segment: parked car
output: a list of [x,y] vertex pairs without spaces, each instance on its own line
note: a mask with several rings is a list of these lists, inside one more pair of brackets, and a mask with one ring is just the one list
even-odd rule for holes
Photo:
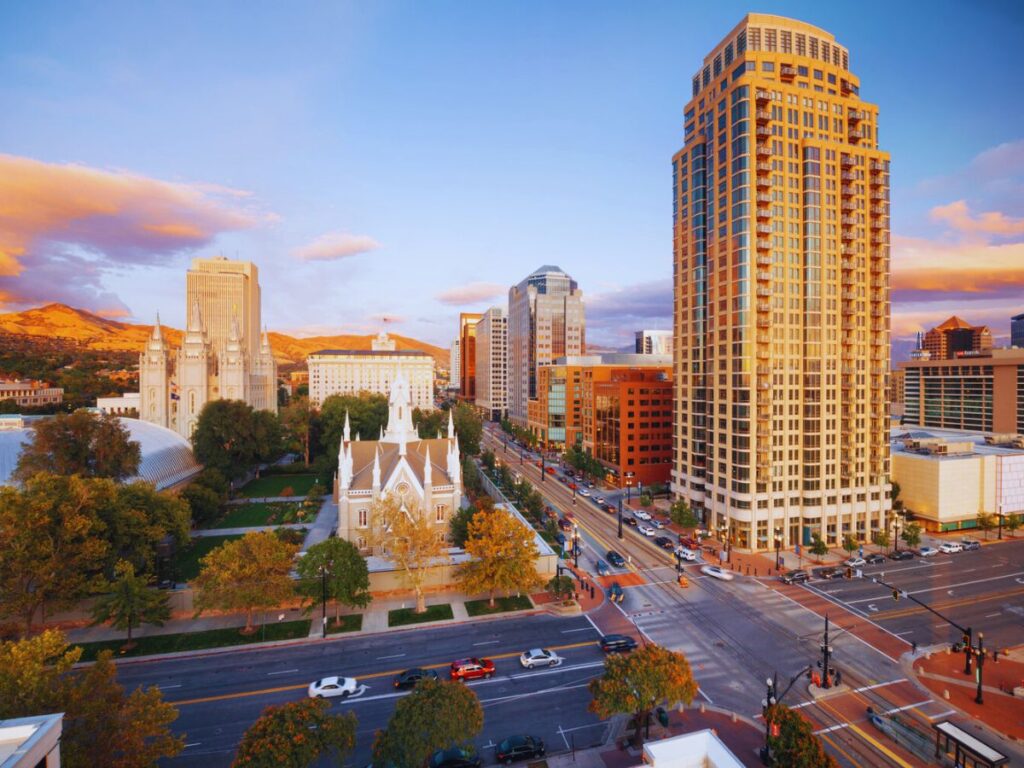
[[697,553],[689,548],[683,547],[679,547],[675,549],[675,555],[681,559],[687,561],[695,561],[697,558]]
[[483,678],[486,679],[493,676],[495,667],[492,660],[484,658],[477,658],[476,657],[452,661],[450,671],[450,676],[452,680],[467,680]]
[[905,549],[903,550],[895,550],[889,554],[889,558],[896,561],[910,560],[916,555],[910,550]]
[[546,517],[552,520],[557,520],[558,516],[557,512],[553,507],[547,506],[545,512]]
[[606,555],[606,559],[612,566],[620,568],[625,567],[626,562],[622,555],[613,550],[609,550]]
[[561,532],[557,532],[554,537],[558,544],[559,548],[563,548],[567,540],[565,535]]
[[806,582],[809,580],[810,576],[806,570],[800,569],[794,569],[780,576],[780,581],[787,584],[794,584]]
[[560,475],[558,477],[559,482],[560,482],[564,484],[568,484],[568,479],[566,476]]
[[669,537],[665,536],[659,536],[655,538],[654,543],[658,546],[663,549],[670,550],[674,550],[675,546],[674,542]]
[[412,688],[422,680],[427,679],[431,679],[438,680],[437,671],[420,668],[413,668],[404,671],[394,676],[393,681],[393,688],[400,690],[404,690]]
[[308,697],[313,698],[347,697],[354,694],[357,689],[357,681],[353,678],[334,676],[322,678],[310,684],[308,688]]
[[650,525],[656,529],[665,529],[665,524],[661,520],[652,517],[650,521]]
[[981,548],[981,544],[979,541],[967,539],[963,539],[961,542],[964,551],[978,550]]
[[605,653],[626,652],[633,650],[637,648],[637,643],[635,639],[627,635],[615,634],[610,634],[602,637],[600,641],[601,648]]
[[849,557],[843,564],[844,566],[852,568],[859,568],[864,566],[867,562],[864,558],[860,557]]
[[609,513],[615,514],[617,510],[614,506],[608,503],[604,503],[606,504],[602,505],[604,510]]
[[681,537],[680,542],[681,546],[694,551],[699,551],[700,547],[700,543],[696,540],[692,538],[688,537]]
[[867,564],[875,564],[884,563],[886,559],[885,556],[879,553],[873,553],[865,556],[865,560]]
[[558,523],[558,527],[563,531],[568,532],[572,530],[573,522],[567,517],[562,517]]
[[724,570],[721,567],[713,565],[706,565],[701,568],[701,572],[708,576],[725,581],[729,581],[733,580],[734,576],[732,572]]
[[559,662],[559,658],[553,651],[545,649],[535,648],[522,653],[520,657],[520,662],[523,667],[529,669],[539,666],[553,666]]
[[623,515],[623,522],[627,525],[635,527],[639,526],[639,522],[636,517],[629,515]]
[[605,500],[604,498],[599,496],[595,500],[596,504],[603,507],[605,504]]
[[638,510],[633,513],[636,517],[642,520],[647,521],[651,520],[651,515],[647,512],[643,510]]
[[614,603],[616,602],[621,603],[624,599],[624,592],[620,584],[617,581],[612,583],[608,590],[608,597],[610,601]]
[[581,487],[578,491],[579,496],[588,497],[590,496],[590,492],[587,488],[583,487]]
[[939,550],[934,547],[927,546],[921,547],[918,551],[918,555],[922,557],[930,557],[934,556],[938,554]]
[[598,577],[609,575],[610,571],[608,564],[602,560],[598,559],[595,564],[596,569]]
[[479,768],[482,764],[482,759],[474,756],[459,747],[446,750],[440,750],[434,753],[428,762],[428,768]]
[[834,567],[821,567],[813,569],[812,573],[815,578],[828,580],[829,579],[842,578],[843,574],[841,569]]
[[510,737],[500,742],[495,749],[495,757],[497,762],[507,765],[519,761],[543,757],[545,753],[545,745],[541,739],[526,735],[519,735]]
[[656,530],[652,527],[648,525],[644,524],[645,525],[638,525],[638,531],[643,535],[647,537],[654,537],[656,534]]
[[963,546],[958,542],[946,542],[940,545],[939,550],[940,552],[948,554],[955,553],[963,552]]
[[587,487],[593,489],[595,486],[594,482],[590,481],[587,481],[586,484]]

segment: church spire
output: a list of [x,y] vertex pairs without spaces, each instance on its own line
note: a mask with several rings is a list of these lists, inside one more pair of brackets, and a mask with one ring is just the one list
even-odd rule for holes
[[428,487],[432,486],[432,470],[429,443],[426,443],[426,448],[424,464],[424,486]]
[[153,328],[152,332],[151,339],[155,341],[160,340],[162,341],[162,330],[159,312],[157,312],[156,317],[156,322]]
[[343,440],[347,443],[350,439],[350,425],[349,412],[346,410],[344,426],[343,431]]
[[189,317],[187,329],[188,332],[193,332],[202,333],[204,332],[200,308],[198,300],[194,300],[192,306]]
[[454,425],[453,420],[452,411],[453,410],[449,409],[448,414],[449,416],[447,430],[447,438],[451,440],[454,436]]

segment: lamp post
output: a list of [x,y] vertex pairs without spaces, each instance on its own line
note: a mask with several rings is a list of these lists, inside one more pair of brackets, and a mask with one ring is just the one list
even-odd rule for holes
[[722,545],[719,549],[719,555],[720,563],[724,562],[725,558],[728,554],[727,545],[725,534],[726,530],[726,526],[724,523],[720,523],[717,528],[718,535]]
[[983,695],[982,671],[985,655],[983,640],[983,632],[978,632],[978,643],[976,651],[977,656],[976,663],[976,668],[977,688],[975,702],[979,704],[984,704]]
[[621,494],[618,498],[617,529],[617,537],[622,540],[623,537],[623,506]]
[[766,765],[771,765],[771,757],[769,743],[769,738],[771,734],[771,724],[768,718],[768,710],[777,703],[778,699],[777,694],[778,685],[776,672],[773,676],[766,679],[766,695],[762,702],[762,711],[765,721],[765,745],[762,754],[762,762]]
[[775,528],[775,534],[774,538],[776,557],[776,562],[775,566],[777,571],[780,570],[782,537],[782,528]]
[[578,569],[579,543],[579,529],[578,524],[574,523],[573,526],[573,545],[574,567]]
[[320,566],[319,570],[321,578],[322,606],[322,637],[326,639],[326,629],[327,625],[326,610],[326,588],[327,564]]
[[894,533],[893,542],[894,540],[894,551],[899,553],[899,546],[900,514],[898,511],[894,511],[892,522]]
[[576,494],[577,492],[576,487],[577,483],[574,481],[572,484],[572,504],[576,506]]
[[540,481],[543,482],[545,481],[545,456],[543,452],[541,454],[541,468]]

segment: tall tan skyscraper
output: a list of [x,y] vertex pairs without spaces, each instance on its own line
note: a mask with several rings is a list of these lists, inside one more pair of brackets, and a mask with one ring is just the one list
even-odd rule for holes
[[223,351],[230,337],[233,319],[237,318],[239,332],[246,345],[247,354],[254,360],[260,352],[261,312],[261,298],[257,266],[250,262],[229,260],[224,256],[211,258],[194,258],[186,278],[186,306],[191,308],[198,303],[209,341],[214,351],[219,354]]
[[673,158],[675,434],[672,490],[704,515],[705,524],[745,550],[809,543],[814,533],[835,547],[847,533],[863,541],[885,526],[890,505],[887,384],[889,368],[889,157],[879,149],[878,108],[859,97],[859,81],[849,70],[848,51],[824,30],[782,17],[750,13],[710,53],[692,81],[693,95],[685,110],[685,145]]

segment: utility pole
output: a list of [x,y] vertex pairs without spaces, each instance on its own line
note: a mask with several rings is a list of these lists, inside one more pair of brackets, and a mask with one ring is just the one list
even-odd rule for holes
[[829,643],[829,620],[826,612],[825,619],[825,624],[824,641],[820,646],[822,653],[822,687],[826,689],[831,688],[830,675],[830,669],[831,647]]
[[620,493],[618,500],[618,513],[617,517],[618,527],[617,535],[619,539],[623,539],[623,511],[622,498]]

